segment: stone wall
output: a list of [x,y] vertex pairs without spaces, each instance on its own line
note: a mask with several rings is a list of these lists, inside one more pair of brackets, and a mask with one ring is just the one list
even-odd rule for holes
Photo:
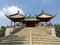
[[55,27],[49,27],[48,30],[50,30],[51,36],[57,37],[56,36]]
[[11,34],[11,31],[12,33],[14,29],[12,28],[7,28],[5,32],[5,37]]

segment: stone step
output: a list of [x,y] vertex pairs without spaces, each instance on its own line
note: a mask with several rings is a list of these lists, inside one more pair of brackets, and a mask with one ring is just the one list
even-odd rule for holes
[[49,30],[47,29],[43,27],[44,28],[40,27],[35,27],[35,28],[27,27],[29,28],[25,28],[17,32],[12,35],[10,35],[6,38],[0,41],[0,44],[5,45],[3,44],[10,45],[29,45],[30,41],[30,28],[31,28],[32,38],[33,45],[60,45],[60,40],[55,37],[52,36],[47,33],[46,30]]
[[37,42],[33,43],[35,45],[60,45],[60,43],[35,43]]
[[25,44],[30,42],[28,41],[14,41],[16,42],[11,41],[9,42],[0,42],[0,44]]
[[50,41],[33,41],[33,43],[48,43],[46,44],[51,43],[56,44],[60,44],[60,42],[56,42]]
[[4,40],[0,42],[0,43],[3,42],[7,42],[5,43],[10,42],[26,42],[24,41],[29,42],[29,40]]
[[11,41],[9,40],[14,41],[29,41],[29,39],[7,39],[2,41]]
[[44,39],[33,39],[33,41],[47,41],[56,42],[60,42],[60,40],[56,40]]
[[0,45],[29,45],[29,43],[1,43]]
[[34,38],[32,39],[41,40],[45,40],[43,39],[48,40],[46,39],[51,40],[57,40],[59,39],[55,39],[51,38],[52,39],[48,38]]

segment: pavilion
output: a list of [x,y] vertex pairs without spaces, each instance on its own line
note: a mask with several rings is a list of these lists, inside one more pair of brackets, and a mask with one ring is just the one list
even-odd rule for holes
[[42,9],[42,13],[37,16],[36,14],[36,17],[37,19],[41,21],[39,22],[46,22],[46,26],[48,21],[49,21],[57,15],[51,16],[53,15],[45,13]]
[[25,24],[25,26],[30,27],[34,27],[35,25],[35,28],[38,24],[38,22],[40,22],[38,19],[30,15],[30,16],[27,17],[23,20],[22,21],[23,24]]
[[27,17],[23,16],[25,15],[19,14],[19,10],[18,13],[14,14],[13,14],[9,16],[5,15],[11,20],[11,25],[12,27],[12,22],[13,20],[15,26],[15,22],[22,22],[25,27],[34,27],[38,26],[38,23],[41,22],[46,22],[46,26],[47,24],[48,20],[49,21],[54,17],[56,16],[53,16],[50,14],[43,13],[45,12],[43,10],[42,13],[38,15],[36,15],[36,17],[31,16],[31,15]]

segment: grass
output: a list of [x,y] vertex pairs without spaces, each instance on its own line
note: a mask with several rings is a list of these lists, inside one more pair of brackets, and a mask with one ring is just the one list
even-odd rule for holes
[[60,25],[55,25],[56,36],[60,38]]
[[4,37],[5,35],[5,30],[0,30],[0,37]]

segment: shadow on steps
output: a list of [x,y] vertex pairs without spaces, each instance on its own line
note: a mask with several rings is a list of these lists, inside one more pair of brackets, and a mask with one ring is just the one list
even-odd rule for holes
[[24,28],[25,27],[22,27],[14,29],[13,33],[12,31],[11,34],[14,34],[18,32]]

